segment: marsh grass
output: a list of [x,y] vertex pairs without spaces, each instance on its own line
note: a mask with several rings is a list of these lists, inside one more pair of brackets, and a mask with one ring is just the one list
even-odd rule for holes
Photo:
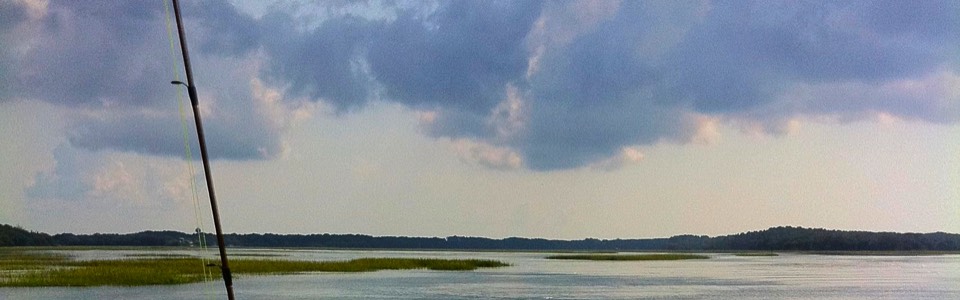
[[692,254],[672,253],[670,254],[632,254],[628,255],[610,254],[591,254],[569,255],[556,255],[545,257],[548,259],[573,260],[615,261],[653,261],[676,260],[701,259],[708,259],[710,256]]
[[[63,256],[38,253],[12,253],[0,252],[0,269],[12,271],[0,273],[0,287],[85,286],[129,286],[181,284],[199,282],[211,279],[203,273],[212,273],[212,279],[220,279],[220,268],[204,266],[204,260],[194,257],[172,257],[82,261],[75,261]],[[231,261],[231,268],[234,274],[249,275],[292,274],[312,272],[366,272],[382,270],[424,269],[435,270],[454,270],[461,271],[482,268],[508,266],[503,262],[489,260],[459,260],[403,258],[364,258],[347,261],[301,261],[254,259],[240,259]]]
[[6,249],[0,252],[0,270],[35,270],[48,268],[50,266],[71,260],[69,256],[62,254],[19,249],[13,250]]
[[779,254],[771,252],[742,252],[738,253],[734,253],[734,256],[743,257],[770,257],[779,256]]
[[134,259],[83,261],[73,261],[62,263],[45,270],[30,272],[14,276],[5,282],[0,282],[0,286],[98,286],[107,285],[126,286],[172,284],[179,284],[204,281],[203,265],[199,259],[187,258],[165,258],[163,259]]

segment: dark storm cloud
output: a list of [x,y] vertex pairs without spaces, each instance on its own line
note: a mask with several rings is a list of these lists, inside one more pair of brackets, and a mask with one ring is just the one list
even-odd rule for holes
[[145,5],[141,2],[126,1],[113,4],[104,2],[86,3],[71,1],[55,1],[50,3],[47,13],[42,19],[31,24],[33,36],[19,36],[17,40],[9,41],[12,45],[30,49],[18,55],[18,66],[13,94],[19,97],[39,99],[57,104],[77,107],[130,106],[147,106],[160,101],[161,88],[168,88],[159,84],[161,78],[169,78],[169,68],[163,62],[151,57],[165,57],[165,36],[162,20],[162,5]]
[[610,19],[599,23],[592,31],[579,36],[565,46],[547,50],[538,72],[531,78],[532,106],[527,138],[515,142],[513,146],[521,153],[528,167],[540,170],[575,168],[616,155],[624,146],[653,143],[665,137],[678,135],[687,125],[675,103],[663,103],[663,99],[654,98],[652,93],[663,78],[654,65],[638,53],[639,38],[644,36],[653,18],[643,10],[643,2],[627,2],[628,7],[621,7],[618,13]]
[[[27,19],[27,12],[26,8],[9,1],[0,2],[0,40],[8,40],[12,38],[12,32],[16,26]],[[16,59],[15,59],[12,47],[6,46],[0,49],[0,103],[7,101],[13,87],[12,82],[16,78],[12,75],[15,68]]]
[[113,149],[121,151],[130,151],[156,155],[166,155],[183,153],[183,142],[176,143],[174,142],[182,139],[180,130],[156,130],[160,128],[167,128],[176,129],[179,125],[176,119],[150,117],[127,113],[120,117],[116,117],[105,120],[99,120],[95,118],[82,119],[75,123],[69,134],[68,139],[72,145],[81,148],[93,150]]
[[[202,52],[212,54],[236,56],[245,54],[258,47],[261,33],[256,20],[242,13],[226,1],[192,1],[183,8],[186,18],[192,18],[199,26],[190,28],[203,30],[198,49]],[[191,32],[194,36],[197,32]]]
[[[155,116],[132,113],[128,113],[106,118],[78,118],[68,133],[68,140],[72,146],[90,150],[110,150],[134,152],[151,155],[183,158],[185,154],[183,133],[178,119],[174,116]],[[220,121],[216,119],[208,118],[217,121],[204,123],[210,159],[246,160],[271,158],[277,156],[282,150],[278,131],[267,124],[263,124],[253,116],[243,117],[247,122]],[[199,159],[199,150],[192,117],[189,117],[188,141],[195,159]]]
[[924,44],[916,46],[946,46],[952,43],[956,43],[960,38],[956,33],[956,29],[960,24],[960,5],[955,1],[871,1],[857,4],[863,6],[865,18],[865,22],[868,26],[885,35],[913,38]]
[[[45,12],[35,19],[24,17],[26,6],[6,1],[0,8],[4,15],[19,16],[2,21],[5,44],[16,50],[5,50],[0,60],[0,77],[15,78],[7,97],[38,100],[73,109],[79,113],[70,116],[67,135],[71,145],[84,149],[128,151],[153,155],[181,157],[184,151],[176,105],[176,88],[169,83],[175,76],[174,66],[180,64],[179,45],[175,57],[171,57],[163,2],[141,1],[94,2],[70,1],[51,1]],[[262,159],[276,156],[281,150],[278,128],[258,112],[249,84],[254,73],[237,70],[242,64],[233,63],[230,68],[211,71],[195,68],[200,94],[218,97],[217,113],[205,119],[212,158],[239,159]],[[202,3],[188,2],[184,7],[190,41],[200,41],[193,55],[195,63],[214,64],[219,60],[241,58],[259,46],[259,31],[253,19],[238,12],[226,1],[206,1]],[[203,103],[214,99],[200,99]]]
[[262,17],[262,31],[281,34],[264,34],[263,44],[270,61],[267,73],[274,83],[287,86],[290,93],[307,96],[331,104],[339,111],[348,111],[362,107],[375,96],[375,86],[382,85],[384,98],[418,108],[447,108],[481,114],[487,114],[504,96],[503,85],[521,78],[527,66],[527,54],[522,42],[539,14],[538,1],[446,1],[425,17],[422,11],[415,9],[400,10],[396,19],[390,21],[370,20],[348,15],[327,19],[315,28],[305,30],[288,14],[273,12]]
[[1,3],[0,4],[0,28],[6,29],[18,24],[23,21],[27,19],[27,11],[25,7],[14,3],[11,1],[6,1]]
[[403,12],[399,18],[383,28],[372,42],[367,58],[376,79],[385,86],[387,97],[413,107],[442,107],[482,114],[486,114],[505,97],[504,85],[521,78],[526,70],[528,54],[524,46],[524,40],[540,13],[540,3],[536,1],[446,1],[432,14],[422,19],[414,12]]
[[[524,138],[505,143],[520,153],[528,168],[546,170],[579,167],[616,155],[624,146],[653,144],[661,140],[688,141],[697,131],[694,114],[725,118],[742,118],[774,128],[776,123],[795,116],[818,115],[858,118],[875,111],[906,118],[937,122],[954,122],[960,117],[957,99],[942,99],[951,93],[895,90],[898,81],[931,79],[944,65],[956,74],[958,4],[954,2],[926,2],[914,5],[909,2],[779,2],[715,1],[703,16],[696,9],[665,10],[654,2],[627,1],[608,19],[564,45],[546,50],[537,72],[529,82],[531,109]],[[652,30],[665,17],[691,21],[675,45],[664,45],[663,54],[652,53],[641,44],[659,34]],[[793,103],[789,94],[797,86],[812,87],[815,91],[803,101]],[[890,26],[881,20],[888,18],[898,25]],[[933,84],[929,89],[951,89]]]
[[362,107],[371,97],[369,77],[360,66],[360,52],[362,44],[368,39],[374,23],[355,17],[346,16],[328,20],[315,29],[302,32],[290,15],[275,12],[266,15],[261,21],[264,34],[263,48],[270,57],[270,62],[265,73],[272,83],[286,87],[289,94],[296,96],[305,96],[331,104],[339,111],[347,111]]
[[[504,158],[515,152],[527,168],[545,170],[576,168],[607,160],[629,147],[668,141],[683,143],[693,140],[703,119],[749,123],[773,130],[792,118],[813,117],[850,121],[878,113],[927,122],[952,123],[960,119],[960,105],[955,92],[960,69],[960,1],[711,1],[540,2],[536,1],[446,1],[397,5],[372,2],[373,14],[351,14],[350,5],[340,5],[313,19],[275,9],[257,18],[242,14],[225,1],[188,4],[186,18],[201,61],[256,61],[256,70],[233,70],[244,63],[222,63],[200,83],[201,93],[219,98],[210,126],[218,135],[223,158],[240,159],[271,157],[279,152],[279,128],[270,122],[241,122],[263,118],[248,82],[259,78],[288,95],[323,102],[341,113],[360,110],[371,101],[392,101],[429,114],[425,132],[435,137],[464,138],[490,147],[472,147],[470,151],[497,150]],[[36,47],[0,52],[0,78],[15,78],[10,94],[71,107],[141,113],[165,100],[169,89],[166,47],[162,6],[136,2],[83,4],[57,0],[42,20],[34,22],[18,4],[0,5],[3,42],[17,43],[19,24],[33,23]],[[70,139],[76,145],[92,149],[118,149],[161,155],[175,150],[149,143],[145,136],[171,139],[151,132],[150,122],[130,127],[138,114],[128,116],[82,119]]]
[[[705,21],[692,28],[669,60],[671,69],[676,70],[677,86],[666,93],[678,99],[689,99],[697,111],[707,113],[732,113],[761,109],[766,105],[778,106],[784,90],[794,84],[850,83],[854,84],[879,85],[889,81],[915,79],[926,76],[954,60],[957,53],[956,30],[960,11],[956,2],[873,1],[849,2],[803,1],[772,4],[764,2],[731,1],[716,3]],[[890,100],[865,100],[861,108],[890,112],[895,115],[915,115],[910,103],[915,99]],[[818,110],[822,113],[851,111],[843,99],[823,99]],[[943,32],[944,28],[952,28],[952,36]],[[920,116],[930,121],[934,116]],[[898,24],[891,27],[885,20]],[[795,111],[794,113],[808,113],[813,111]],[[919,17],[928,12],[930,17]],[[896,7],[894,12],[888,6]]]

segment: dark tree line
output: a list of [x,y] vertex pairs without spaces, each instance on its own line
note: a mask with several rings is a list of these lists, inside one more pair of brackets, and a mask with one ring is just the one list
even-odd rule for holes
[[189,246],[199,241],[198,236],[174,231],[146,231],[142,232],[127,234],[104,234],[98,233],[86,235],[80,235],[68,233],[58,234],[54,235],[53,238],[57,245],[68,246]]
[[0,246],[48,246],[56,244],[53,238],[48,234],[28,231],[18,227],[4,224],[0,224]]
[[[691,235],[679,235],[668,238],[624,239],[603,240],[590,238],[581,240],[556,240],[514,237],[500,239],[454,236],[443,238],[435,237],[375,236],[355,234],[225,234],[225,242],[228,246],[241,247],[302,247],[376,249],[449,249],[472,250],[572,250],[595,251],[670,250],[711,251],[738,250],[781,251],[960,251],[960,234],[942,233],[910,233],[847,231],[793,227],[775,227],[769,229],[715,237]],[[16,227],[0,224],[0,246],[196,246],[199,241],[198,235],[172,231],[149,231],[127,234],[72,234],[68,233],[52,235],[29,231]],[[216,239],[208,233],[203,235],[207,244],[213,246]]]
[[781,250],[812,251],[960,251],[960,235],[940,232],[930,233],[908,233],[849,231],[818,229],[811,229],[796,227],[776,227],[761,231],[757,231],[717,237],[709,240],[704,249],[745,250]]

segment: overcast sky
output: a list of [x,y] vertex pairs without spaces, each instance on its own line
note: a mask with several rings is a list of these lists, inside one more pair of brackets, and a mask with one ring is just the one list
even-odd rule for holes
[[[225,232],[356,233],[379,235],[598,238],[660,237],[686,233],[718,235],[785,225],[873,231],[960,232],[960,1],[438,1],[277,1],[183,1],[183,12]],[[168,82],[183,78],[181,55],[163,1],[72,1],[0,0],[0,221],[32,230],[81,233],[213,229],[200,161],[187,165],[186,151],[199,158],[189,107],[184,132],[177,100],[186,92]],[[200,207],[194,207],[194,179]]]

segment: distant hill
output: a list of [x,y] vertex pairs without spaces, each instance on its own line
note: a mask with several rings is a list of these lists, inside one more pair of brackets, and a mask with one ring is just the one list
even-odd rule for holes
[[[453,236],[444,238],[434,237],[376,236],[353,234],[225,234],[225,244],[236,247],[297,247],[387,249],[520,250],[569,250],[592,251],[670,250],[707,251],[746,250],[771,251],[960,251],[960,234],[938,232],[934,233],[908,233],[848,231],[795,227],[787,226],[723,236],[711,237],[703,235],[681,235],[665,238],[599,240],[595,239],[571,240],[556,240],[514,237],[501,239]],[[173,231],[149,231],[127,234],[58,234],[51,236],[44,233],[31,232],[17,227],[0,224],[0,246],[37,246],[48,245],[71,246],[192,246],[198,242],[197,235]],[[205,241],[212,246],[216,243],[212,234],[205,234]]]

